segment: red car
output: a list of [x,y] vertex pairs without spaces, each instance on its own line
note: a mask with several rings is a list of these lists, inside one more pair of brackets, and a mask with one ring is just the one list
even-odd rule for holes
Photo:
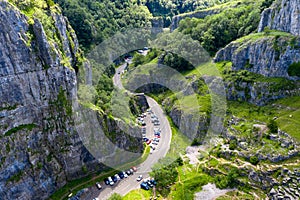
[[148,145],[153,141],[151,140],[149,140],[145,143]]
[[138,169],[134,166],[132,166],[131,168],[135,173],[137,170]]
[[160,135],[155,135],[156,138],[160,138]]

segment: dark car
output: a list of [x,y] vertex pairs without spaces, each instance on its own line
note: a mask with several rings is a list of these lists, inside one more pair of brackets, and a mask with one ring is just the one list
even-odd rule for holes
[[149,185],[148,187],[147,183],[143,182],[144,183],[140,183],[142,184],[140,185],[142,189],[147,190],[149,190]]
[[153,186],[153,185],[149,179],[147,182],[146,182],[148,186],[152,188]]
[[118,180],[116,176],[112,176],[111,179],[112,177],[113,182],[117,182]]
[[127,170],[126,173],[127,175],[131,175],[132,174],[130,170]]
[[124,176],[123,172],[119,172],[118,174],[121,179],[125,178],[124,177]]
[[146,142],[150,139],[147,138],[143,138],[144,142]]
[[106,185],[109,185],[109,181],[107,177],[106,179],[105,177],[104,182]]
[[154,185],[157,185],[157,182],[153,179],[149,181],[151,182],[150,183]]

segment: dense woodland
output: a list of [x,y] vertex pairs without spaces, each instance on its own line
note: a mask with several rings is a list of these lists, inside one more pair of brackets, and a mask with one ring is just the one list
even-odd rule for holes
[[150,26],[151,24],[150,20],[152,16],[146,6],[140,5],[136,2],[128,0],[117,0],[113,1],[105,0],[54,0],[63,8],[63,14],[67,16],[79,39],[80,44],[86,49],[88,49],[92,46],[101,42],[106,38],[112,35],[117,31],[121,31],[127,28],[134,27],[136,28],[141,27]]

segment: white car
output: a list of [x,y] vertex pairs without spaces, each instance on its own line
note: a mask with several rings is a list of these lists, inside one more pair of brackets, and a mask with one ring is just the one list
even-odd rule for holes
[[96,182],[96,187],[100,190],[102,187],[99,182]]
[[109,183],[112,187],[114,184],[114,182],[111,177],[108,177]]
[[128,176],[126,172],[123,172],[125,178],[129,177]]
[[143,178],[143,176],[141,175],[139,175],[136,180],[139,181],[141,181]]

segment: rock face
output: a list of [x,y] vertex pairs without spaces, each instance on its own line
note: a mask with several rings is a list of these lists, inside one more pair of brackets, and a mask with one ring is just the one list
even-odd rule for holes
[[[73,119],[74,107],[78,107],[77,101],[77,80],[76,73],[79,67],[78,58],[78,43],[75,35],[67,20],[60,13],[59,8],[54,7],[55,13],[47,9],[48,19],[52,22],[50,26],[45,27],[39,17],[30,23],[28,18],[15,7],[5,0],[0,2],[0,105],[0,199],[46,199],[55,191],[64,185],[69,180],[85,176],[89,172],[105,168],[87,150],[83,144],[79,135],[75,128]],[[106,130],[118,133],[117,139],[125,140],[114,120],[107,120]],[[138,150],[142,149],[142,145],[136,145],[138,139],[133,139],[124,144],[120,142],[119,147],[134,143]],[[84,68],[89,68],[88,63],[84,63]],[[102,123],[103,119],[99,116],[98,121]]]
[[232,61],[232,70],[247,70],[251,72],[263,75],[267,77],[282,77],[292,79],[297,79],[297,77],[292,77],[288,75],[288,67],[292,64],[300,61],[300,50],[298,46],[300,42],[299,38],[295,38],[287,36],[281,36],[277,37],[271,36],[267,36],[265,37],[261,37],[257,39],[252,39],[250,38],[243,41],[239,41],[233,42],[228,45],[217,53],[214,59],[215,62],[226,61]]
[[171,32],[175,30],[179,25],[179,22],[184,19],[187,18],[198,18],[202,19],[206,17],[207,16],[216,14],[220,12],[220,10],[216,9],[217,10],[210,9],[212,10],[204,10],[196,11],[188,13],[177,15],[172,18],[171,27],[170,25],[170,30]]
[[261,15],[261,19],[258,30],[260,32],[262,32],[267,25],[270,29],[278,30],[291,33],[291,34],[295,35],[300,36],[300,1],[298,0],[276,0],[272,5],[271,7],[263,11]]

